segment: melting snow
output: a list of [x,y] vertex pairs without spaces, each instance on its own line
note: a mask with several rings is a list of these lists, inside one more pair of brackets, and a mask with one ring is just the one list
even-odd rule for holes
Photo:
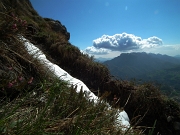
[[[62,80],[69,82],[69,84],[75,86],[73,87],[77,87],[76,90],[78,93],[82,89],[83,92],[87,92],[89,97],[88,96],[89,100],[94,100],[95,104],[96,102],[97,104],[98,98],[94,93],[90,91],[86,85],[81,81],[80,80],[73,77],[64,70],[57,65],[50,62],[43,53],[40,49],[35,46],[23,37],[21,38],[25,43],[25,47],[26,47],[28,52],[36,58],[46,65],[47,65],[48,69],[55,74],[55,76],[59,77]],[[129,118],[127,114],[124,110],[122,111],[118,110],[117,126],[118,125],[123,127],[122,130],[127,130],[130,126],[129,122]]]
[[128,129],[129,128],[130,128],[129,118],[128,115],[124,110],[122,111],[119,110],[117,120],[117,125],[122,126],[122,130],[124,131]]

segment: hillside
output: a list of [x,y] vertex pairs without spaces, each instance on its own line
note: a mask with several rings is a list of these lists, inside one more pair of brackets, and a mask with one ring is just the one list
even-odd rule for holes
[[180,59],[180,55],[177,55],[173,57],[176,57],[174,58]]
[[142,75],[137,78],[141,78],[141,80],[146,81],[152,82],[156,84],[160,87],[161,91],[169,97],[174,99],[179,102],[180,102],[180,83],[179,85],[180,79],[180,66],[176,66],[166,69],[157,70],[152,72],[151,73]]
[[[48,72],[46,65],[31,55],[24,46],[24,42],[18,39],[21,34],[42,51],[50,61],[67,71],[71,75],[84,82],[88,88],[102,99],[106,101],[115,108],[122,108],[128,113],[134,134],[157,134],[158,132],[164,135],[169,135],[179,133],[180,128],[175,128],[180,122],[180,109],[178,104],[160,93],[159,89],[152,84],[147,83],[139,85],[131,82],[112,78],[110,72],[104,65],[94,61],[93,57],[81,53],[80,50],[69,42],[70,34],[65,27],[59,20],[55,20],[48,18],[42,18],[33,8],[29,0],[2,0],[0,3],[0,58],[0,96],[1,100],[0,117],[0,133],[3,134],[75,134],[123,134],[121,126],[117,129],[114,127],[115,111],[107,111],[107,106],[104,102],[100,102],[96,107],[93,102],[87,100],[84,96],[86,93],[76,93],[76,88],[68,87],[68,82],[57,79],[52,73]],[[115,96],[118,101],[114,104]],[[125,134],[132,134],[130,131]],[[172,120],[167,120],[167,118],[172,118]]]

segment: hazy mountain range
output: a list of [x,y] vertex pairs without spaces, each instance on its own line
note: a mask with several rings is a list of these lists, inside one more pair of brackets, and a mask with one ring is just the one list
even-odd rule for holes
[[174,57],[166,55],[157,54],[149,53],[141,52],[143,53],[124,53],[119,56],[114,58],[114,59],[106,61],[104,63],[108,68],[113,76],[119,79],[131,80],[134,79],[137,81],[142,82],[146,82],[148,81],[153,82],[161,86],[161,89],[167,93],[168,94],[175,96],[180,92],[180,83],[179,85],[180,79],[180,60],[178,56]]

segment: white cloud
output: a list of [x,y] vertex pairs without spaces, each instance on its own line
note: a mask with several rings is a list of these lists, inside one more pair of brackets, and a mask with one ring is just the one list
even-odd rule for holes
[[97,54],[92,54],[94,57],[98,59],[98,58],[102,58],[111,59],[118,56],[122,53],[127,52],[125,53],[138,52],[154,53],[157,54],[165,54],[171,56],[173,56],[180,55],[180,44],[177,44],[173,45],[164,45],[156,46],[151,48],[147,48],[147,47],[142,49],[132,50],[122,51],[124,52],[120,51],[111,51],[107,54],[101,54],[95,55]]
[[146,48],[143,49],[144,52],[151,53],[149,52],[153,53],[157,53],[164,54],[171,56],[180,55],[180,44],[176,44],[174,45],[163,45],[154,47],[150,49]]
[[110,51],[111,53],[111,50],[103,48],[97,48],[93,46],[89,47],[87,47],[84,51],[89,54],[101,55],[108,54]]
[[112,36],[107,35],[103,35],[103,36],[97,39],[93,40],[93,46],[97,48],[104,48],[112,50],[118,50],[120,51],[134,49],[138,49],[146,47],[153,47],[158,45],[162,45],[162,40],[159,38],[154,36],[147,39],[143,39],[140,37],[136,36],[132,34],[123,33],[121,34],[116,34]]
[[90,54],[100,54],[100,55],[104,54],[108,54],[112,51],[118,51],[122,52],[126,51],[134,51],[141,50],[145,48],[152,48],[163,44],[162,41],[163,40],[159,38],[154,36],[146,39],[142,39],[141,37],[136,36],[132,34],[123,33],[121,34],[116,34],[112,36],[107,35],[103,35],[103,36],[94,40],[93,41],[93,46],[89,47],[86,48],[85,51]]
[[143,39],[141,42],[141,48],[151,48],[155,47],[159,45],[160,45],[164,44],[162,43],[162,39],[161,39],[157,37],[153,36],[154,37],[151,37],[147,39]]

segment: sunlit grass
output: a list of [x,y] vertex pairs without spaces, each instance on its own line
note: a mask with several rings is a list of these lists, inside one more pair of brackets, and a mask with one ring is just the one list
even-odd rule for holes
[[108,110],[107,106],[104,102],[100,102],[95,105],[93,101],[88,101],[84,96],[85,94],[81,91],[80,93],[76,93],[75,89],[67,87],[67,83],[62,81],[57,81],[52,82],[48,82],[44,81],[43,83],[37,85],[37,86],[33,91],[21,93],[21,95],[10,102],[5,101],[1,103],[0,114],[0,134],[46,134],[111,134],[115,134],[122,131],[120,126],[118,130],[118,128],[114,126],[114,121],[116,117],[116,110]]

